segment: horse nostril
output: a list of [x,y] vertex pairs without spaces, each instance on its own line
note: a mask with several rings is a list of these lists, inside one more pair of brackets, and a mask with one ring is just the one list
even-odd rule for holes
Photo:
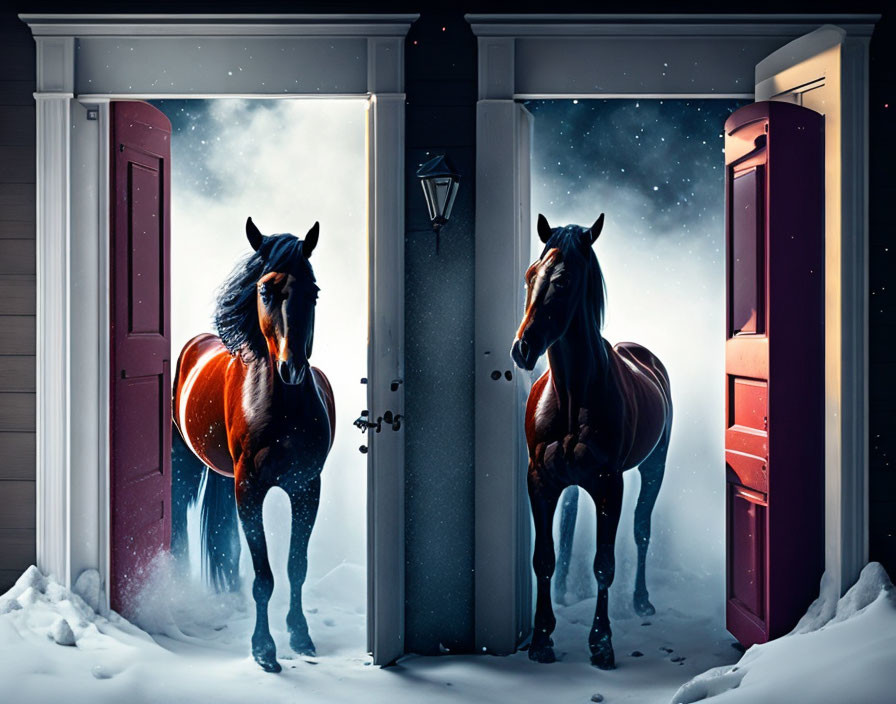
[[528,356],[529,348],[528,343],[524,340],[520,338],[519,345],[519,349],[520,353],[524,358]]

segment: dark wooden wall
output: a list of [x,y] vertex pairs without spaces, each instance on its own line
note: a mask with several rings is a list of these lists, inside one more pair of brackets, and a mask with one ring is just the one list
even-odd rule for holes
[[[437,655],[442,647],[454,652],[473,649],[474,439],[473,413],[474,395],[474,254],[475,120],[477,58],[475,37],[460,13],[425,13],[412,27],[406,40],[406,312],[405,317],[406,375],[406,640],[408,651]],[[438,255],[422,189],[414,174],[421,163],[442,152],[448,155],[462,176],[451,219],[441,233]]]
[[0,594],[4,591],[35,558],[35,149],[35,108],[32,94],[35,86],[35,58],[34,43],[27,28],[9,13],[0,16],[0,44],[3,60],[0,70]]
[[869,265],[869,411],[870,415],[869,460],[869,559],[883,563],[891,577],[896,578],[896,236],[896,180],[892,161],[896,155],[896,77],[892,68],[896,63],[896,29],[893,16],[887,13],[877,26],[871,45],[870,68],[870,191],[869,198],[870,220]]

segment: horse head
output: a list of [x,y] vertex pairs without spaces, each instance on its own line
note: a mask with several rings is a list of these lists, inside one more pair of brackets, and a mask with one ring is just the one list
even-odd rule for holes
[[302,241],[291,234],[263,235],[249,217],[246,224],[246,233],[250,244],[262,261],[261,274],[255,283],[258,326],[265,340],[268,356],[275,363],[277,374],[285,385],[296,385],[302,383],[309,369],[309,359],[312,353],[314,330],[314,314],[318,290],[309,259],[318,241],[319,223],[315,222]]
[[552,229],[544,216],[539,214],[537,224],[538,237],[545,245],[541,256],[531,264],[525,274],[526,296],[525,312],[510,353],[516,366],[531,371],[539,358],[565,333],[581,304],[599,328],[602,315],[603,299],[603,280],[592,247],[603,228],[604,214],[600,216],[589,229],[574,224]]

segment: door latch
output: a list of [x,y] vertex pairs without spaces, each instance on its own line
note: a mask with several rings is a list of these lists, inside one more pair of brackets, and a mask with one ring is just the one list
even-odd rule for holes
[[378,434],[382,429],[382,425],[385,421],[386,425],[391,425],[393,431],[398,431],[401,427],[401,421],[405,418],[400,414],[395,414],[390,410],[388,410],[374,422],[369,419],[369,410],[363,410],[358,418],[352,424],[363,433],[370,429],[375,430]]
[[362,410],[360,416],[352,424],[359,429],[363,433],[372,428],[376,430],[376,432],[380,432],[381,428],[381,418],[375,423],[369,420],[369,410]]

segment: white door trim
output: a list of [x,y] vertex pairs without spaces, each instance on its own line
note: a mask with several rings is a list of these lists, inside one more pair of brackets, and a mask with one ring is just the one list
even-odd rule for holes
[[841,28],[827,25],[792,41],[756,65],[756,100],[785,100],[811,108],[825,115],[825,284],[826,307],[825,326],[825,467],[841,470],[825,472],[825,566],[841,593],[851,586],[868,560],[868,240],[868,55],[869,35],[849,33]]
[[[113,98],[260,97],[365,97],[369,98],[368,165],[369,175],[370,329],[368,406],[373,414],[384,404],[394,412],[403,412],[403,384],[393,393],[389,382],[404,375],[404,38],[416,15],[19,15],[31,28],[37,45],[37,444],[37,561],[40,568],[70,586],[84,568],[100,569],[108,609],[109,336],[108,227],[108,101]],[[368,619],[375,662],[382,665],[403,652],[404,570],[403,433],[384,433],[374,439],[368,457],[371,564],[368,571],[374,597]],[[84,102],[98,107],[98,121],[83,120]]]
[[[867,114],[867,43],[879,15],[467,15],[479,43],[479,133],[514,135],[513,112],[506,110],[502,121],[489,106],[495,102],[534,98],[675,97],[723,97],[753,95],[755,66],[781,47],[829,22],[838,25],[850,38],[849,87],[840,92],[845,111],[857,118]],[[867,145],[867,132],[860,121],[849,125],[850,134],[860,137],[842,197],[856,203],[854,241],[842,250],[841,271],[845,285],[839,304],[845,324],[828,346],[843,353],[826,359],[826,374],[841,378],[841,398],[828,399],[826,415],[837,417],[834,442],[843,454],[838,461],[828,452],[825,477],[829,492],[838,487],[836,502],[827,501],[828,540],[834,542],[826,568],[843,590],[853,583],[867,557],[866,491],[863,477],[867,471],[867,342],[865,276],[867,239],[867,158],[861,140]],[[489,279],[520,282],[522,271],[512,253],[516,245],[516,205],[512,199],[493,197],[479,188],[494,177],[493,168],[508,151],[501,139],[477,143],[476,302],[476,355],[492,350],[505,355],[513,338],[493,318],[501,313],[500,301],[478,295],[490,287]],[[510,652],[521,639],[516,614],[501,606],[516,598],[514,581],[495,580],[490,572],[476,572],[476,643],[493,652]],[[518,486],[514,478],[525,472],[525,463],[479,432],[479,412],[519,419],[519,413],[489,404],[487,370],[477,355],[476,400],[477,415],[476,466],[477,490],[481,481]],[[518,540],[515,518],[520,496],[508,496],[506,501],[491,504],[476,513],[477,555],[490,543],[499,543],[516,550],[513,575],[529,565],[529,540]],[[518,420],[507,423],[504,433],[522,433]],[[510,394],[499,403],[518,403]],[[510,177],[503,168],[501,178]]]

